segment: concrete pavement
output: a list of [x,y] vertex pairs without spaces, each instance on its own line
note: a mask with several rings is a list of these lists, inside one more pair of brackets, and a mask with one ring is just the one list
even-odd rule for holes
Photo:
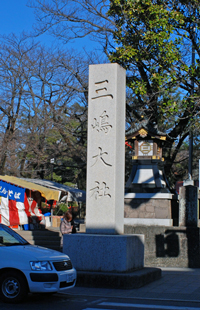
[[[160,300],[193,301],[200,302],[200,269],[182,268],[162,268],[162,275],[161,279],[155,281],[140,288],[136,289],[112,289],[98,288],[76,287],[70,290],[70,294],[74,295],[97,296],[112,297],[121,298],[138,298],[147,299]],[[66,292],[69,293],[69,291]]]

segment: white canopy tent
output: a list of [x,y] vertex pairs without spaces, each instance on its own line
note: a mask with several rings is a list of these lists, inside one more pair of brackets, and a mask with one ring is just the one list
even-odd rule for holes
[[[66,201],[70,201],[85,202],[86,200],[86,192],[82,190],[77,189],[66,185],[60,184],[56,182],[48,180],[23,178],[23,180],[43,186],[49,188],[63,192],[67,193],[63,198],[66,196]],[[63,200],[62,198],[61,200]]]

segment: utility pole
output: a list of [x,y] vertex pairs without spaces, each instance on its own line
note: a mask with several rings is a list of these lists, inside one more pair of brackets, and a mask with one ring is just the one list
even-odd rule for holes
[[[193,134],[192,129],[190,129],[189,140],[189,160],[188,175],[188,179],[191,180],[192,180],[192,171],[193,155]],[[192,66],[196,65],[195,64],[195,48],[193,43],[192,45]],[[194,93],[194,80],[192,77],[191,86],[192,86],[191,91],[191,97],[193,97]],[[195,39],[195,27],[193,27],[193,31],[194,41]]]

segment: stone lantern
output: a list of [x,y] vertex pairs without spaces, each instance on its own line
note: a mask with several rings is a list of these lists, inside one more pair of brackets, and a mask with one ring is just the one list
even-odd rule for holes
[[134,149],[135,153],[133,157],[133,165],[131,173],[125,187],[125,192],[127,193],[131,192],[140,193],[169,193],[170,189],[166,178],[164,172],[164,158],[162,157],[162,153],[164,145],[171,139],[166,133],[161,132],[155,127],[147,121],[145,120],[139,123],[139,125],[132,129],[126,132],[126,141],[130,143],[134,143]]
[[173,140],[167,134],[158,130],[158,128],[146,120],[142,120],[138,125],[126,132],[126,141],[130,144],[134,144],[134,151],[132,171],[131,172],[128,180],[125,186],[125,223],[140,224],[140,223],[150,225],[163,225],[172,226],[172,199],[177,198],[171,192],[164,171],[164,167],[163,148],[167,142]]

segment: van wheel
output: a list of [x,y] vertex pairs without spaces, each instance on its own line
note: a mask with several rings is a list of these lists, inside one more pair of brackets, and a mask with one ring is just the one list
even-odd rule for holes
[[15,271],[10,271],[3,273],[0,277],[0,298],[5,302],[12,303],[16,303],[22,301],[27,296],[28,292],[28,287],[25,278],[19,273]]

